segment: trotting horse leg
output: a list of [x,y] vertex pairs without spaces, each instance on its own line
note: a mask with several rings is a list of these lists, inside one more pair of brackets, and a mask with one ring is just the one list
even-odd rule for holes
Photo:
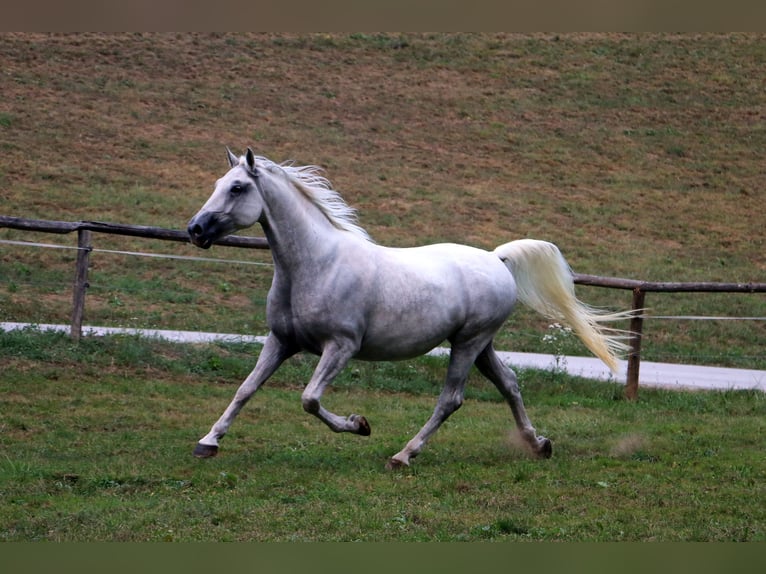
[[528,417],[525,409],[515,373],[500,360],[491,343],[478,356],[475,363],[480,372],[494,384],[505,398],[511,409],[518,429],[521,436],[526,442],[533,454],[541,458],[549,458],[552,454],[552,447],[550,439],[537,435]]
[[390,458],[386,466],[389,469],[395,469],[410,465],[410,460],[418,455],[429,439],[438,429],[445,420],[462,405],[465,385],[470,368],[476,355],[468,349],[458,349],[453,346],[450,356],[450,361],[447,373],[446,381],[432,415],[423,427],[406,445],[401,451]]
[[194,457],[205,458],[215,456],[218,450],[218,441],[225,435],[237,414],[258,389],[274,372],[284,361],[295,353],[290,347],[284,345],[272,334],[267,339],[257,361],[255,368],[240,386],[233,399],[217,422],[213,425],[209,433],[200,440],[194,450]]
[[331,342],[325,348],[309,383],[302,394],[302,403],[304,410],[320,419],[331,429],[335,432],[349,432],[364,436],[370,435],[371,428],[364,416],[354,414],[344,417],[334,414],[321,406],[320,399],[325,389],[346,365],[353,355],[356,348],[354,345],[340,342]]

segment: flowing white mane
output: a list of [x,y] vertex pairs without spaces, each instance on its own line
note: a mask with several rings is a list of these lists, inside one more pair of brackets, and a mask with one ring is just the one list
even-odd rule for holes
[[303,166],[294,166],[290,161],[279,164],[259,156],[255,161],[268,169],[278,168],[285,173],[297,189],[317,207],[336,228],[350,232],[368,241],[373,241],[366,230],[359,225],[356,210],[348,205],[338,192],[334,190],[330,181],[321,174],[322,168],[313,165]]

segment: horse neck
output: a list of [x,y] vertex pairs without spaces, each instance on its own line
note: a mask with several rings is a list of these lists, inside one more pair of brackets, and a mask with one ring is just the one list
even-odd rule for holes
[[298,191],[293,189],[284,189],[281,182],[275,190],[263,190],[264,200],[264,213],[260,221],[270,246],[275,263],[282,271],[315,273],[314,268],[329,255],[337,250],[339,244],[348,233],[337,229],[311,201]]

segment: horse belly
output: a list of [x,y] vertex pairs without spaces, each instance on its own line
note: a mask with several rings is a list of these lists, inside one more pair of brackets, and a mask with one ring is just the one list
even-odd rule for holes
[[514,302],[514,288],[511,276],[499,260],[498,272],[482,267],[476,271],[469,268],[447,265],[430,273],[430,279],[423,280],[422,269],[418,269],[418,281],[404,273],[387,281],[379,293],[378,306],[371,314],[358,356],[370,360],[390,360],[407,359],[424,354],[447,340],[471,338],[476,335],[494,334],[511,312]]
[[419,333],[410,331],[406,332],[396,329],[381,333],[376,333],[363,339],[362,344],[355,358],[363,360],[376,361],[402,360],[417,357],[427,353],[449,338],[450,331],[446,329],[440,332]]

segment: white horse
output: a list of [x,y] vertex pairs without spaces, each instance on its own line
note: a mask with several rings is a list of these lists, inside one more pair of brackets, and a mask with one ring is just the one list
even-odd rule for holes
[[255,156],[250,148],[241,158],[227,150],[230,170],[216,182],[214,192],[188,225],[190,240],[206,250],[218,239],[259,222],[269,242],[275,266],[273,281],[267,300],[267,319],[270,331],[253,371],[241,384],[228,408],[195,447],[195,457],[216,456],[219,444],[241,408],[286,359],[303,350],[321,357],[302,395],[302,407],[335,431],[370,435],[370,424],[360,415],[339,416],[325,409],[320,401],[324,390],[352,358],[375,361],[407,359],[422,355],[446,340],[452,345],[446,381],[432,416],[415,436],[386,464],[390,468],[407,466],[446,419],[461,406],[468,372],[473,364],[498,388],[509,404],[519,432],[535,456],[551,457],[551,440],[537,435],[526,413],[514,372],[497,357],[492,339],[511,312],[517,299],[549,318],[569,325],[594,354],[616,371],[616,354],[626,350],[619,332],[605,327],[604,322],[628,318],[630,313],[600,313],[576,300],[570,268],[554,244],[526,239],[505,243],[492,252],[458,244],[438,244],[413,248],[389,248],[375,244],[357,223],[356,215],[314,166],[296,167]]

